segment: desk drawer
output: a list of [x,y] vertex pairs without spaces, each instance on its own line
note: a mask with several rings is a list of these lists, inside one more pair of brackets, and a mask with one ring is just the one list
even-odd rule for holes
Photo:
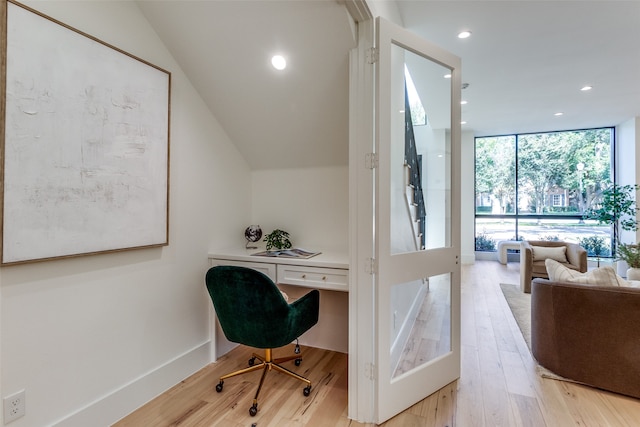
[[338,269],[309,267],[289,265],[277,265],[277,282],[279,283],[321,289],[334,290],[348,292],[348,270]]
[[276,269],[274,264],[255,262],[237,261],[231,260],[211,259],[211,266],[227,265],[244,267],[253,269],[261,272],[275,282],[276,280]]

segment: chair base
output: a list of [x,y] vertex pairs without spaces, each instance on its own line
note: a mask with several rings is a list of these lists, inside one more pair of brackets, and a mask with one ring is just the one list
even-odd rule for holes
[[[257,415],[258,398],[267,374],[272,369],[294,378],[307,384],[303,391],[303,396],[309,396],[311,391],[311,381],[306,378],[291,371],[280,364],[294,359],[297,367],[302,359],[300,354],[274,359],[272,357],[272,349],[265,349],[265,353],[264,357],[253,353],[251,359],[249,359],[249,367],[235,371],[220,377],[220,381],[216,386],[216,391],[220,393],[223,389],[224,380],[236,376],[241,375],[262,369],[262,375],[249,412],[251,416]],[[261,363],[255,364],[255,359],[258,359]]]

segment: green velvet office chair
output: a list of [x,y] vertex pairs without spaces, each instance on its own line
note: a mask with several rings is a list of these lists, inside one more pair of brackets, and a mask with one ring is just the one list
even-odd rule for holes
[[[222,392],[224,379],[262,369],[262,375],[249,414],[254,417],[257,413],[258,397],[264,382],[267,372],[273,369],[304,382],[306,386],[303,390],[304,396],[309,396],[311,389],[311,381],[283,367],[279,364],[293,359],[298,367],[302,359],[297,343],[294,356],[272,359],[272,349],[285,346],[291,343],[317,323],[319,310],[319,291],[314,289],[289,305],[274,282],[261,272],[249,268],[232,266],[215,266],[206,273],[206,285],[223,332],[229,341],[265,350],[264,356],[259,356],[255,352],[249,360],[249,367],[222,376],[216,387],[216,392]],[[261,363],[255,364],[257,358]]]

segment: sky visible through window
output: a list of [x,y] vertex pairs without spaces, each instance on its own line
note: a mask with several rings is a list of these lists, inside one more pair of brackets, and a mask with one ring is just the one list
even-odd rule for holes
[[412,122],[414,126],[426,125],[426,114],[424,108],[409,71],[405,65],[404,69],[405,75],[405,79],[411,112],[412,118]]

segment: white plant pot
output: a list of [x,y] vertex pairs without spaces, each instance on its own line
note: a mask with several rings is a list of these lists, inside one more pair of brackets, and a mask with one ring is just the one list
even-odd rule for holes
[[626,273],[626,277],[628,281],[629,280],[640,281],[640,268],[629,268]]
[[617,260],[619,261],[616,261],[614,266],[616,270],[618,275],[622,277],[626,277],[627,271],[629,268],[628,263],[627,265],[626,261],[621,260]]

